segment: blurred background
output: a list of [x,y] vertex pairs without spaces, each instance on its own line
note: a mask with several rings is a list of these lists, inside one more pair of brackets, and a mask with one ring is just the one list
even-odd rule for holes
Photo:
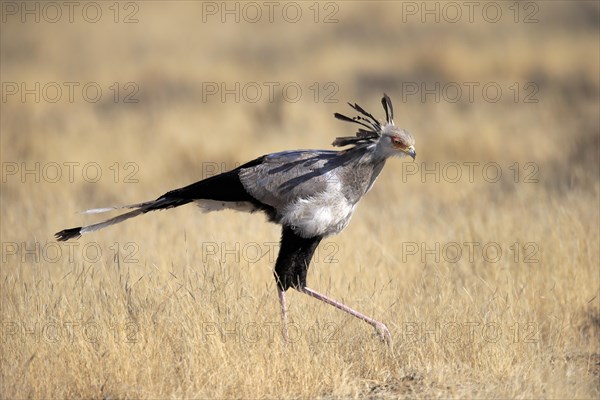
[[[474,5],[437,2],[429,6],[417,2],[283,3],[267,6],[258,3],[180,2],[167,6],[163,2],[79,3],[73,7],[3,2],[2,73],[3,88],[2,153],[3,161],[78,162],[98,161],[133,162],[139,167],[137,185],[85,185],[99,204],[114,190],[125,203],[198,178],[198,162],[238,163],[261,154],[289,148],[327,147],[334,137],[354,130],[333,119],[331,113],[347,111],[346,101],[356,102],[381,116],[380,97],[386,91],[395,102],[397,123],[412,132],[418,141],[419,161],[530,161],[538,163],[544,183],[558,190],[586,187],[597,180],[597,96],[598,92],[597,9],[595,2],[565,3],[478,3]],[[75,184],[90,183],[83,179],[73,179]]]
[[[506,328],[515,322],[537,324],[537,347],[503,349],[511,356],[482,359],[468,346],[453,350],[435,345],[422,352],[403,346],[385,367],[356,371],[349,360],[331,381],[301,369],[286,373],[303,377],[304,386],[256,385],[256,380],[232,380],[230,387],[203,386],[201,373],[186,383],[177,380],[147,385],[142,382],[162,367],[160,361],[148,362],[149,374],[120,376],[130,386],[111,386],[112,371],[101,385],[83,383],[97,372],[80,347],[52,350],[40,343],[3,341],[3,361],[15,369],[2,371],[4,393],[19,396],[206,396],[211,397],[356,396],[383,388],[392,396],[410,393],[444,397],[462,395],[515,396],[508,387],[527,374],[520,393],[531,396],[593,396],[599,391],[598,366],[599,295],[599,95],[600,85],[599,6],[597,1],[559,2],[233,2],[149,1],[48,3],[3,1],[0,37],[2,188],[1,192],[2,280],[2,320],[16,323],[18,333],[24,322],[121,314],[117,306],[97,293],[126,291],[123,315],[136,315],[141,332],[153,332],[175,275],[183,271],[194,314],[216,300],[234,320],[257,312],[253,300],[244,306],[244,297],[200,300],[197,271],[203,266],[233,274],[234,290],[246,290],[276,318],[278,313],[271,273],[272,259],[251,260],[222,255],[223,243],[277,242],[280,230],[260,217],[229,212],[204,216],[192,207],[146,216],[81,239],[95,243],[105,252],[91,260],[76,247],[74,259],[53,241],[54,231],[98,221],[75,211],[152,200],[165,192],[237,166],[262,154],[289,149],[328,148],[335,137],[353,134],[356,127],[333,119],[333,112],[352,114],[346,102],[355,102],[382,119],[381,96],[385,91],[393,100],[396,124],[410,131],[416,139],[417,160],[390,160],[344,233],[327,241],[335,251],[335,263],[316,260],[308,275],[316,287],[388,321],[397,337],[404,322],[447,317],[465,321],[494,314]],[[464,242],[496,243],[504,252],[495,264],[482,255],[467,259]],[[66,370],[57,366],[64,356],[80,367],[81,374],[65,387],[34,380],[50,373],[59,383]],[[115,273],[115,249],[127,255],[132,243],[136,261]],[[438,250],[451,242],[464,250],[457,263]],[[346,344],[372,340],[361,325],[352,326],[362,339],[339,339]],[[303,307],[316,307],[309,299],[292,298],[297,319]],[[405,392],[406,376],[415,376],[421,392]],[[105,351],[118,365],[125,350],[112,346]],[[558,358],[576,371],[575,376],[551,366]],[[319,308],[310,314],[347,321],[333,312]],[[177,317],[181,304],[158,322],[166,326]],[[457,381],[446,386],[432,371],[455,376]],[[476,384],[472,392],[459,384],[466,375]],[[39,355],[60,350],[53,361],[39,361]],[[222,246],[207,258],[206,242]],[[335,359],[306,359],[336,367]],[[186,366],[192,372],[206,372],[206,365]],[[24,393],[19,375],[35,389]],[[139,283],[133,292],[121,279]],[[248,358],[263,368],[270,361]],[[434,248],[438,258],[423,251]],[[448,360],[463,360],[460,368]]]

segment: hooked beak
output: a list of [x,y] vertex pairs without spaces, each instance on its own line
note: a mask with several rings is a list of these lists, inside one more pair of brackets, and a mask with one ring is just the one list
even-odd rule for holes
[[413,158],[413,162],[415,160],[416,156],[416,150],[415,150],[414,146],[410,146],[405,152]]

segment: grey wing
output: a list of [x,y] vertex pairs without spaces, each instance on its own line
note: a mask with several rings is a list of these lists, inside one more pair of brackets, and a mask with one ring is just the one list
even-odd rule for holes
[[265,156],[261,163],[250,167],[241,169],[239,174],[241,182],[247,191],[259,201],[280,210],[288,204],[299,198],[307,198],[326,191],[329,185],[337,181],[339,175],[339,167],[343,165],[345,157],[340,152],[320,150],[301,150],[276,153]]

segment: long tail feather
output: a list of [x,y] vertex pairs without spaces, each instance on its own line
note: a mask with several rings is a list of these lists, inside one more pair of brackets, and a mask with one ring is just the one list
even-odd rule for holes
[[86,226],[66,229],[56,233],[54,236],[59,241],[64,241],[80,237],[82,234],[99,230],[151,211],[170,208],[185,204],[192,200],[183,200],[179,198],[171,198],[162,196],[156,200],[130,205],[115,207],[99,208],[89,210],[82,212],[90,214],[102,213],[114,210],[123,209],[135,209],[102,222]]
[[118,216],[97,224],[90,225],[83,227],[72,228],[63,230],[55,234],[56,239],[59,241],[65,241],[71,239],[80,237],[82,234],[95,231],[124,221],[131,218],[135,217],[146,212],[146,210],[142,209],[138,209]]
[[82,212],[88,214],[97,214],[117,210],[127,209],[131,210],[108,220],[91,225],[63,230],[54,234],[57,240],[64,241],[78,237],[85,233],[92,232],[116,224],[145,213],[156,210],[163,210],[181,206],[192,202],[205,200],[230,203],[248,203],[251,207],[242,208],[246,210],[268,210],[268,206],[258,201],[247,192],[239,177],[240,170],[257,165],[264,161],[264,156],[247,163],[231,171],[210,177],[181,188],[169,191],[155,200],[135,204],[116,207],[95,208]]
[[107,207],[103,208],[98,208],[90,209],[79,212],[81,214],[95,214],[104,213],[116,210],[127,209],[136,209],[151,205],[157,201],[149,201],[147,202],[139,203],[135,204],[120,206]]

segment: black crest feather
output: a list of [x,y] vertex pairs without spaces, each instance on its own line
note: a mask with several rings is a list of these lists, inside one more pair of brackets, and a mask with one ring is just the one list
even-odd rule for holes
[[388,95],[384,93],[384,95],[381,101],[386,114],[386,121],[391,124],[393,124],[393,120],[394,116],[393,107],[390,99]]
[[[367,129],[359,128],[355,136],[337,137],[331,145],[336,146],[357,145],[357,144],[373,142],[381,136],[383,126],[381,124],[374,116],[355,103],[354,104],[348,103],[350,107],[362,114],[354,117],[349,117],[339,113],[334,113],[335,118],[346,122],[350,122],[358,124]],[[391,101],[388,95],[384,94],[381,101],[386,114],[386,122],[389,124],[393,124],[393,109]]]

